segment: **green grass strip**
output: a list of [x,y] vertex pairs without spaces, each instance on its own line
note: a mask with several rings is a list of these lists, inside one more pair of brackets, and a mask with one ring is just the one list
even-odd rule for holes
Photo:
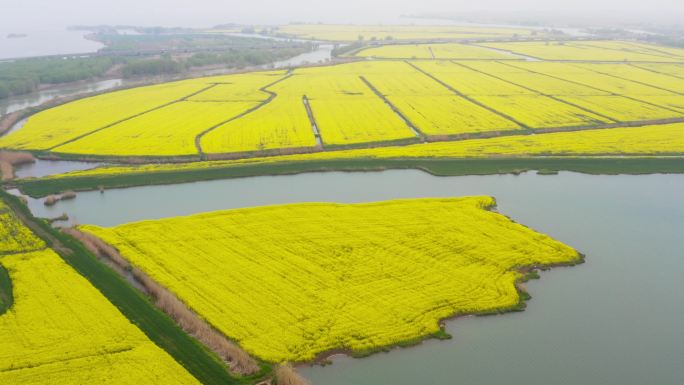
[[115,174],[56,178],[18,180],[14,182],[24,193],[34,197],[40,197],[68,190],[84,191],[97,189],[101,186],[105,188],[118,188],[138,186],[181,183],[265,175],[283,175],[323,171],[375,171],[389,169],[419,169],[438,176],[452,176],[518,173],[530,170],[539,170],[543,174],[550,174],[560,171],[570,171],[591,174],[639,174],[662,173],[684,173],[684,158],[651,158],[647,157],[619,158],[587,158],[571,157],[539,158],[483,158],[455,159],[435,158],[425,159],[415,158],[393,159],[360,158],[356,159],[276,162],[270,163],[227,165],[223,167],[157,171],[142,173]]
[[0,263],[0,315],[4,314],[11,307],[13,303],[13,298],[12,285],[11,280],[7,271]]
[[77,240],[53,228],[45,221],[35,218],[24,204],[16,197],[0,190],[0,197],[25,221],[26,225],[30,228],[60,255],[66,262],[87,279],[134,324],[140,328],[148,337],[168,353],[203,384],[252,384],[271,373],[272,369],[270,365],[262,363],[262,372],[255,376],[238,378],[230,375],[225,364],[216,356],[195,339],[184,332],[175,322],[159,309],[142,293],[133,287],[116,272],[101,262]]

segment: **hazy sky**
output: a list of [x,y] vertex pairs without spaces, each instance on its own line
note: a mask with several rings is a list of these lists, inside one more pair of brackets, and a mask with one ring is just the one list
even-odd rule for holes
[[200,27],[231,22],[257,24],[287,23],[292,21],[354,23],[396,23],[400,14],[423,13],[449,13],[491,10],[501,13],[523,13],[553,15],[569,14],[586,16],[591,19],[608,16],[622,16],[632,18],[636,16],[669,18],[671,20],[684,19],[684,0],[456,0],[243,0],[71,0],[0,0],[0,25],[1,29],[34,29],[39,26],[62,26],[78,24],[127,24]]

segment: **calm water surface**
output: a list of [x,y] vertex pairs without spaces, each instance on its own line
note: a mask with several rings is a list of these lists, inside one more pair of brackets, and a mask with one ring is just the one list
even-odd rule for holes
[[124,84],[123,79],[110,79],[99,81],[91,81],[80,83],[57,86],[52,88],[23,95],[14,96],[9,98],[0,99],[0,116],[31,107],[37,106],[55,98],[61,97],[101,91],[118,87]]
[[[77,54],[94,52],[105,45],[97,42],[83,38],[89,32],[85,31],[71,31],[64,28],[43,28],[31,26],[23,30],[8,30],[0,25],[0,60],[5,59],[64,54]],[[17,34],[25,34],[25,37],[17,38],[8,38],[7,35],[12,33]]]
[[430,341],[418,346],[360,359],[337,356],[328,367],[302,367],[299,371],[315,385],[414,385],[418,384],[509,385],[608,385],[681,384],[684,377],[684,282],[684,207],[681,203],[684,175],[596,176],[568,173],[552,176],[541,176],[530,173],[514,176],[434,177],[418,171],[405,170],[368,173],[316,173],[291,176],[261,177],[166,186],[144,187],[79,194],[77,199],[46,208],[38,201],[31,201],[31,208],[39,215],[54,216],[66,212],[77,222],[109,226],[131,221],[188,214],[205,211],[260,205],[307,201],[361,202],[396,198],[454,196],[487,194],[497,197],[499,211],[526,225],[550,235],[576,248],[587,255],[587,263],[578,266],[543,272],[541,280],[528,283],[532,298],[526,312],[489,317],[469,317],[447,322],[447,329],[455,337],[448,341]]

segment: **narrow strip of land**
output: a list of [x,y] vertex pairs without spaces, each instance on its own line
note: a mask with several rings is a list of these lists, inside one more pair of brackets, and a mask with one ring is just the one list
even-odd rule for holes
[[302,100],[307,113],[308,118],[312,127],[312,130],[316,139],[317,144],[322,150],[324,147],[324,143],[319,129],[309,102],[307,95],[303,95]]

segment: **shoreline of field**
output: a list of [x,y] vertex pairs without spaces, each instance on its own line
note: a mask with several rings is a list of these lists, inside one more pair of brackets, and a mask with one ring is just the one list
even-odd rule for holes
[[539,270],[544,271],[557,268],[570,267],[585,263],[585,255],[578,252],[579,259],[574,262],[569,262],[543,265],[528,266],[514,270],[521,274],[519,278],[515,280],[515,287],[519,297],[518,303],[510,307],[504,307],[485,312],[463,313],[459,313],[439,320],[440,329],[438,332],[421,336],[401,342],[368,350],[355,352],[348,349],[334,349],[318,354],[313,361],[296,362],[292,364],[296,367],[313,366],[317,365],[324,366],[333,364],[331,359],[337,355],[341,355],[356,359],[362,359],[378,353],[389,353],[393,350],[398,349],[410,348],[431,340],[451,340],[453,336],[444,330],[447,322],[457,321],[458,319],[468,317],[480,317],[504,315],[511,313],[524,311],[527,306],[527,302],[533,298],[529,293],[523,284],[533,279],[540,279]]
[[18,179],[4,183],[6,187],[16,187],[24,194],[37,198],[66,191],[90,191],[156,185],[166,185],[182,183],[263,176],[293,175],[316,172],[375,172],[389,170],[417,169],[435,176],[453,176],[515,174],[535,170],[542,174],[553,174],[563,171],[583,173],[593,175],[615,175],[620,174],[637,175],[663,173],[684,174],[684,153],[673,156],[652,156],[558,157],[464,158],[360,158],[311,161],[293,161],[258,163],[232,164],[212,168],[206,167],[190,168],[186,169],[88,175],[84,176],[66,174],[56,177]]
[[[524,311],[526,307],[526,302],[532,298],[523,284],[532,279],[539,279],[538,271],[544,271],[559,267],[571,267],[585,262],[585,255],[576,250],[575,259],[558,263],[528,265],[510,270],[520,274],[514,283],[518,296],[518,302],[511,306],[505,306],[481,312],[463,313],[457,313],[438,320],[439,331],[432,333],[418,336],[389,345],[378,346],[367,350],[356,351],[344,348],[336,348],[318,353],[312,360],[290,362],[295,368],[310,365],[326,365],[331,363],[330,358],[335,355],[341,354],[358,359],[367,357],[377,353],[388,352],[397,348],[408,348],[419,345],[430,339],[447,340],[453,337],[444,330],[446,322],[469,316],[479,316],[502,315],[512,312]],[[116,256],[109,255],[109,252],[105,252],[105,258],[109,258],[114,264],[125,263],[128,267],[120,267],[128,272],[133,269],[181,303],[191,311],[195,311],[186,304],[179,297],[136,267],[123,256],[119,252],[116,248],[99,237],[91,233],[83,233],[76,228],[75,230],[95,239],[100,243],[115,252]],[[204,321],[212,327],[226,339],[240,345],[224,333],[214,327],[206,321]],[[496,201],[493,204],[482,209],[489,211],[496,212]],[[504,214],[499,213],[515,223],[520,224]],[[85,242],[84,246],[93,251]],[[262,360],[256,356],[256,360]]]

